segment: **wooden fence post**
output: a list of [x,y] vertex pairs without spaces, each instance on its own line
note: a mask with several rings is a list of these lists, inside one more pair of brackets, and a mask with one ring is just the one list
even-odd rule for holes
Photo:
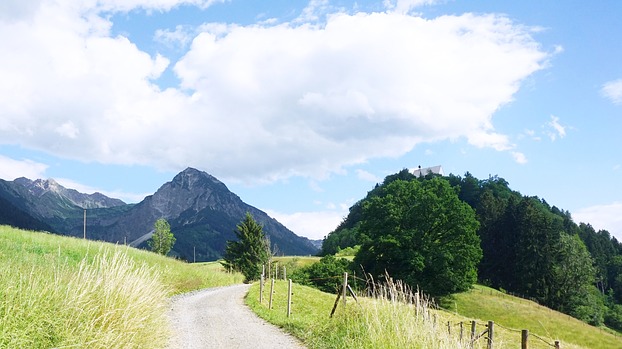
[[288,292],[287,311],[287,317],[290,317],[291,313],[292,292],[292,281],[293,280],[289,279]]
[[451,337],[451,321],[448,321],[447,324],[448,333]]
[[263,298],[264,279],[264,274],[262,273],[260,281],[260,291],[259,300],[260,304],[262,304]]
[[522,330],[521,333],[521,349],[528,349],[528,344],[529,330]]
[[337,296],[333,307],[331,311],[330,316],[332,318],[337,307],[339,300],[341,296],[341,292],[337,292]]
[[561,348],[560,345],[560,340],[559,342],[558,340],[554,342],[555,346],[555,349],[559,349]]
[[274,279],[271,279],[271,285],[269,301],[269,309],[272,309],[273,297],[273,293],[275,281]]
[[476,321],[471,321],[471,327],[470,340],[472,345],[475,338],[476,332]]
[[461,321],[459,324],[460,328],[459,337],[459,341],[462,342],[463,338],[463,330],[464,330],[463,326],[463,322]]
[[415,310],[417,320],[419,318],[420,304],[420,297],[419,290],[417,290],[417,291],[415,294],[415,303],[416,301]]
[[283,279],[286,280],[287,280],[287,275],[286,266],[284,266],[283,269]]
[[348,280],[348,274],[346,271],[344,274],[344,278],[342,290],[343,304],[345,309],[346,303],[347,290]]
[[488,334],[487,349],[493,349],[493,345],[494,329],[494,322],[492,321],[488,321]]

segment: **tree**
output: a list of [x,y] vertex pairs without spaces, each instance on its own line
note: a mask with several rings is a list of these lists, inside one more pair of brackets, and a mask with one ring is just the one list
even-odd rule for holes
[[351,262],[343,258],[337,258],[332,255],[327,255],[322,257],[319,262],[306,266],[294,271],[291,279],[298,283],[310,286],[313,286],[325,292],[331,293],[335,293],[339,288],[342,285],[344,272],[349,272]]
[[262,266],[268,262],[270,257],[270,247],[267,239],[263,232],[263,227],[254,220],[251,214],[247,212],[243,221],[237,225],[237,229],[235,233],[238,241],[228,241],[227,244],[222,264],[228,271],[239,271],[244,275],[246,283],[259,279],[261,275]]
[[167,255],[170,251],[175,243],[176,239],[171,231],[169,223],[162,217],[155,222],[154,227],[154,233],[152,237],[148,244],[152,251],[163,255]]
[[335,254],[342,249],[356,246],[357,242],[358,230],[358,225],[353,228],[345,228],[331,232],[324,238],[322,246],[320,253],[323,256]]
[[401,280],[414,287],[418,287],[430,294],[440,296],[469,289],[477,277],[477,266],[482,256],[477,230],[479,226],[473,209],[467,204],[459,200],[456,189],[452,187],[446,179],[436,177],[424,181],[412,180],[408,181],[398,180],[384,186],[378,196],[373,197],[365,203],[360,231],[362,246],[355,258],[355,265],[361,265],[365,271],[376,277],[381,277],[386,271],[393,277]]
[[596,271],[593,265],[593,260],[584,244],[577,234],[572,236],[562,232],[559,246],[556,255],[556,262],[553,266],[552,275],[551,279],[552,283],[551,305],[555,308],[561,311],[572,315],[586,322],[599,326],[602,322],[602,316],[604,305],[593,301],[592,298],[597,300],[602,297],[598,292],[592,297],[592,290],[598,290],[594,287]]

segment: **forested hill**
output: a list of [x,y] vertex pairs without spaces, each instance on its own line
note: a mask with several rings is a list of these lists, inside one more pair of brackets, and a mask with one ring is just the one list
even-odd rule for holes
[[[622,244],[604,230],[596,231],[588,224],[573,222],[570,212],[551,205],[539,197],[524,196],[509,187],[509,183],[502,178],[496,176],[480,180],[467,172],[463,177],[452,174],[440,177],[457,190],[459,199],[467,203],[475,210],[479,226],[478,233],[483,256],[478,268],[478,282],[521,295],[595,325],[604,324],[622,331]],[[361,244],[359,231],[366,201],[380,194],[382,187],[397,180],[414,181],[426,181],[439,175],[432,175],[418,178],[405,169],[398,173],[388,176],[362,199],[351,207],[349,214],[338,227],[325,238],[322,248],[322,254],[331,254],[344,248]]]

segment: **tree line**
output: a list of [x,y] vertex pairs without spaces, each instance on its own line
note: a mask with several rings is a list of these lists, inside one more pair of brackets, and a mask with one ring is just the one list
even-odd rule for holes
[[508,182],[496,175],[480,181],[468,172],[463,176],[442,176],[430,174],[417,178],[406,169],[388,176],[362,199],[351,207],[348,216],[324,239],[321,255],[332,255],[345,248],[359,246],[352,266],[376,276],[382,276],[385,270],[394,277],[400,279],[433,295],[441,296],[466,290],[475,282],[521,295],[594,325],[606,324],[622,331],[622,245],[605,230],[597,231],[587,223],[576,224],[568,211],[562,210],[535,196],[524,196],[510,188]]

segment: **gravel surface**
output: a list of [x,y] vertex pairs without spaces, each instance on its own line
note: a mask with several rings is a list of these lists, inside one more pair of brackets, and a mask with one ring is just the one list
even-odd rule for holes
[[173,335],[168,349],[241,348],[263,349],[261,348],[305,349],[298,340],[256,316],[244,303],[243,299],[250,285],[236,285],[232,286],[202,290],[171,298],[171,308],[169,314]]

